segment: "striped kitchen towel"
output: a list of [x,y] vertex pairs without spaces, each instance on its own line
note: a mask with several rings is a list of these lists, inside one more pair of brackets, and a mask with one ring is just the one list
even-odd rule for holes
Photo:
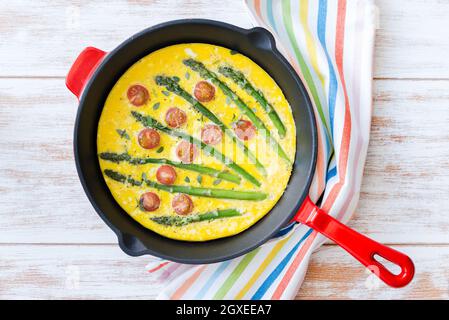
[[[290,62],[305,83],[314,106],[318,127],[319,148],[316,173],[310,190],[310,198],[315,201],[322,197],[321,207],[339,220],[346,222],[352,216],[358,200],[369,138],[372,98],[372,70],[373,48],[376,19],[376,7],[371,0],[245,0],[246,4],[257,25],[264,27],[272,32],[281,51]],[[312,252],[325,241],[324,237],[303,225],[298,224],[284,231],[284,235],[241,257],[216,264],[193,266],[158,260],[152,261],[147,267],[150,272],[155,274],[164,284],[159,299],[293,299],[302,283]]]

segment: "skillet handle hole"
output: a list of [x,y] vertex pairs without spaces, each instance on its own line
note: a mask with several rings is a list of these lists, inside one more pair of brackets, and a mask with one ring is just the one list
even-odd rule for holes
[[387,259],[376,253],[376,254],[373,255],[373,259],[377,262],[384,266],[389,272],[396,276],[400,274],[402,270],[400,266],[393,262]]

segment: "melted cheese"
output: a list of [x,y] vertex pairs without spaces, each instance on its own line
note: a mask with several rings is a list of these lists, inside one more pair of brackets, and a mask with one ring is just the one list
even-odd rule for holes
[[[182,60],[191,57],[203,62],[207,68],[217,73],[218,67],[222,65],[228,65],[243,72],[248,79],[256,88],[261,90],[274,107],[288,130],[284,138],[279,137],[275,128],[263,108],[250,96],[229,79],[220,75],[218,76],[250,106],[269,129],[291,160],[295,157],[296,130],[290,107],[281,90],[272,78],[261,68],[248,58],[222,47],[205,44],[193,43],[170,46],[156,51],[141,59],[125,72],[112,89],[105,103],[98,127],[97,146],[98,152],[127,152],[134,157],[169,158],[176,161],[175,149],[179,140],[162,132],[160,145],[164,147],[163,152],[157,153],[158,148],[147,150],[140,147],[137,140],[137,135],[144,127],[129,114],[134,110],[153,117],[165,125],[165,114],[169,107],[175,106],[186,112],[188,121],[179,129],[200,139],[201,125],[211,122],[193,109],[187,101],[172,93],[167,96],[163,93],[166,89],[157,85],[153,79],[158,75],[176,76],[180,78],[180,85],[192,94],[195,84],[203,79],[196,73],[183,64]],[[105,180],[114,198],[129,215],[143,226],[169,238],[190,241],[204,241],[234,235],[248,228],[268,213],[282,195],[287,185],[291,172],[291,165],[277,155],[262,137],[258,136],[246,143],[267,170],[267,176],[262,176],[230,139],[224,136],[222,144],[216,146],[254,176],[262,183],[261,187],[256,187],[243,178],[239,185],[224,180],[218,185],[213,185],[215,178],[203,174],[201,185],[197,180],[198,173],[175,168],[177,174],[176,185],[184,185],[265,192],[270,195],[263,201],[242,201],[190,196],[194,204],[193,214],[199,214],[218,209],[236,208],[243,212],[242,216],[193,223],[183,226],[164,226],[150,220],[151,217],[163,215],[176,215],[171,206],[171,201],[175,194],[146,187],[133,187],[115,181],[105,176]],[[229,101],[220,89],[216,88],[214,100],[203,104],[216,114],[227,126],[232,127],[232,122],[245,117],[240,111],[237,106]],[[138,179],[145,173],[149,180],[156,181],[157,164],[134,165],[124,162],[118,164],[99,159],[101,169],[111,169]],[[127,88],[134,84],[144,85],[150,93],[150,100],[144,106],[138,107],[131,105],[127,98]],[[157,193],[161,200],[160,208],[153,212],[143,212],[138,206],[140,195],[149,191]],[[201,152],[194,162],[222,170],[227,168],[220,161]],[[126,130],[131,139],[120,138],[116,129]],[[186,183],[186,177],[190,178],[190,183]],[[159,102],[159,108],[152,107]]]

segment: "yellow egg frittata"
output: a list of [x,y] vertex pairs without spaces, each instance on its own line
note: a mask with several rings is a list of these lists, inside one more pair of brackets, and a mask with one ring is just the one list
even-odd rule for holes
[[143,226],[168,238],[189,241],[205,241],[234,235],[247,229],[269,212],[282,195],[289,181],[296,150],[296,129],[290,107],[278,85],[262,68],[245,56],[228,48],[207,44],[189,43],[166,47],[151,53],[138,61],[121,76],[107,97],[98,126],[97,145],[100,165],[106,182],[116,201],[129,215]]

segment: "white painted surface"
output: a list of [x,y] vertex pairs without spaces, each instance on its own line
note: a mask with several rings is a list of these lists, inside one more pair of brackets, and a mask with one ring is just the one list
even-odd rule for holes
[[[114,234],[100,221],[84,195],[77,177],[72,155],[72,131],[77,105],[76,99],[66,90],[63,77],[79,51],[89,44],[109,51],[132,34],[156,23],[178,18],[199,17],[218,19],[249,28],[251,24],[241,1],[179,1],[109,1],[107,5],[97,1],[40,1],[3,1],[0,13],[0,178],[0,298],[153,298],[159,289],[153,277],[144,272],[145,258],[129,258],[117,248]],[[298,294],[298,298],[448,298],[449,289],[447,267],[449,260],[449,217],[444,209],[449,207],[449,62],[447,55],[449,48],[449,1],[400,0],[394,1],[377,1],[380,9],[379,29],[376,37],[375,96],[371,138],[361,196],[357,212],[350,225],[360,231],[410,254],[417,264],[417,278],[408,288],[396,290],[382,286],[368,290],[365,284],[368,275],[362,267],[337,247],[329,244],[315,254],[303,287]]]

